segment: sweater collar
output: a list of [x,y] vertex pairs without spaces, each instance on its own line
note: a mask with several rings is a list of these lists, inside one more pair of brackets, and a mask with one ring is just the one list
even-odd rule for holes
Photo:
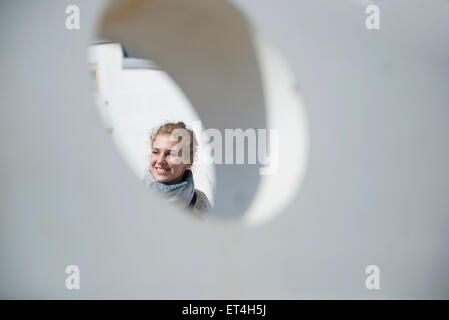
[[193,177],[191,170],[186,170],[182,182],[175,184],[168,185],[160,182],[156,181],[151,173],[149,168],[147,168],[144,177],[144,181],[148,188],[162,195],[164,200],[178,204],[184,208],[188,206],[193,197],[194,191],[195,189]]

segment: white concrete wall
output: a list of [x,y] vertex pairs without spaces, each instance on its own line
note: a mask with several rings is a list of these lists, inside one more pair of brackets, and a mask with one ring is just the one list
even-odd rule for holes
[[[92,40],[106,1],[39,1],[2,2],[0,13],[0,106],[0,229],[0,294],[2,298],[183,298],[187,299],[242,298],[262,299],[333,298],[448,298],[449,240],[449,111],[448,23],[449,9],[447,1],[430,1],[424,5],[418,0],[377,1],[382,11],[381,31],[371,32],[364,28],[364,1],[233,0],[281,51],[290,66],[303,94],[310,131],[310,155],[304,183],[294,190],[293,200],[270,223],[252,228],[236,223],[203,223],[174,210],[146,191],[132,174],[104,129],[86,85],[86,46]],[[227,59],[228,76],[211,83],[193,70],[175,73],[186,93],[202,86],[207,96],[192,101],[203,119],[210,128],[236,117],[236,124],[250,124],[246,117],[260,101],[253,99],[241,106],[242,119],[219,110],[205,108],[208,101],[232,99],[219,91],[226,87],[243,100],[245,92],[260,92],[253,81],[233,83],[232,72],[249,66],[255,56],[250,54],[241,65]],[[216,51],[195,41],[195,36],[178,43],[193,49],[196,45],[205,70],[214,70]],[[80,6],[82,18],[79,32],[64,29],[66,6],[74,3]],[[65,289],[65,267],[75,263],[81,268],[81,290]],[[366,290],[365,266],[377,264],[381,271],[381,290]],[[203,32],[213,40],[220,29],[203,28],[211,19],[193,21],[185,31],[193,35]],[[240,177],[232,172],[229,179],[218,180],[228,171],[224,167],[217,175],[217,200],[220,186],[240,190],[231,182]],[[222,202],[222,212],[245,209],[246,196],[241,204]],[[183,13],[200,12],[206,6],[204,1],[192,1]],[[258,175],[242,174],[247,181],[242,188],[258,186]],[[175,23],[160,12],[155,12],[153,23]],[[207,0],[215,14],[227,11],[213,9],[226,2]],[[184,55],[173,50],[167,59]],[[171,43],[160,43],[161,54]],[[266,119],[262,117],[252,124],[264,123]],[[234,39],[232,31],[225,40]],[[224,199],[234,194],[225,192]]]

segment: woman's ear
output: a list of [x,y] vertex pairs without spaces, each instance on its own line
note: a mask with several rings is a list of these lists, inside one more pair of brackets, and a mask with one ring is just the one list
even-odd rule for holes
[[191,162],[187,164],[187,168],[190,169],[192,167],[193,163],[193,159],[191,156],[190,161]]

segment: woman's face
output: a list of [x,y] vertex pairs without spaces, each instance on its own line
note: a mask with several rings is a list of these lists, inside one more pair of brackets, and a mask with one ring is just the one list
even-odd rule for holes
[[152,144],[152,150],[150,160],[150,170],[155,180],[162,183],[169,184],[175,184],[182,181],[185,171],[191,167],[191,164],[186,164],[181,161],[182,158],[181,149],[179,151],[178,156],[173,155],[178,150],[174,147],[179,143],[171,139],[169,134],[164,134],[156,136],[156,137]]

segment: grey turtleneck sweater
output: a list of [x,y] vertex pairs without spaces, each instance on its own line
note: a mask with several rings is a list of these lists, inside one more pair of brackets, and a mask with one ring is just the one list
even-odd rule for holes
[[206,196],[203,192],[195,188],[193,176],[191,170],[186,171],[183,181],[177,184],[169,185],[155,181],[148,167],[146,168],[144,176],[144,182],[148,188],[156,192],[162,196],[164,200],[174,204],[182,208],[188,209],[195,192],[196,194],[196,201],[191,211],[197,216],[203,217],[212,209],[211,205]]

